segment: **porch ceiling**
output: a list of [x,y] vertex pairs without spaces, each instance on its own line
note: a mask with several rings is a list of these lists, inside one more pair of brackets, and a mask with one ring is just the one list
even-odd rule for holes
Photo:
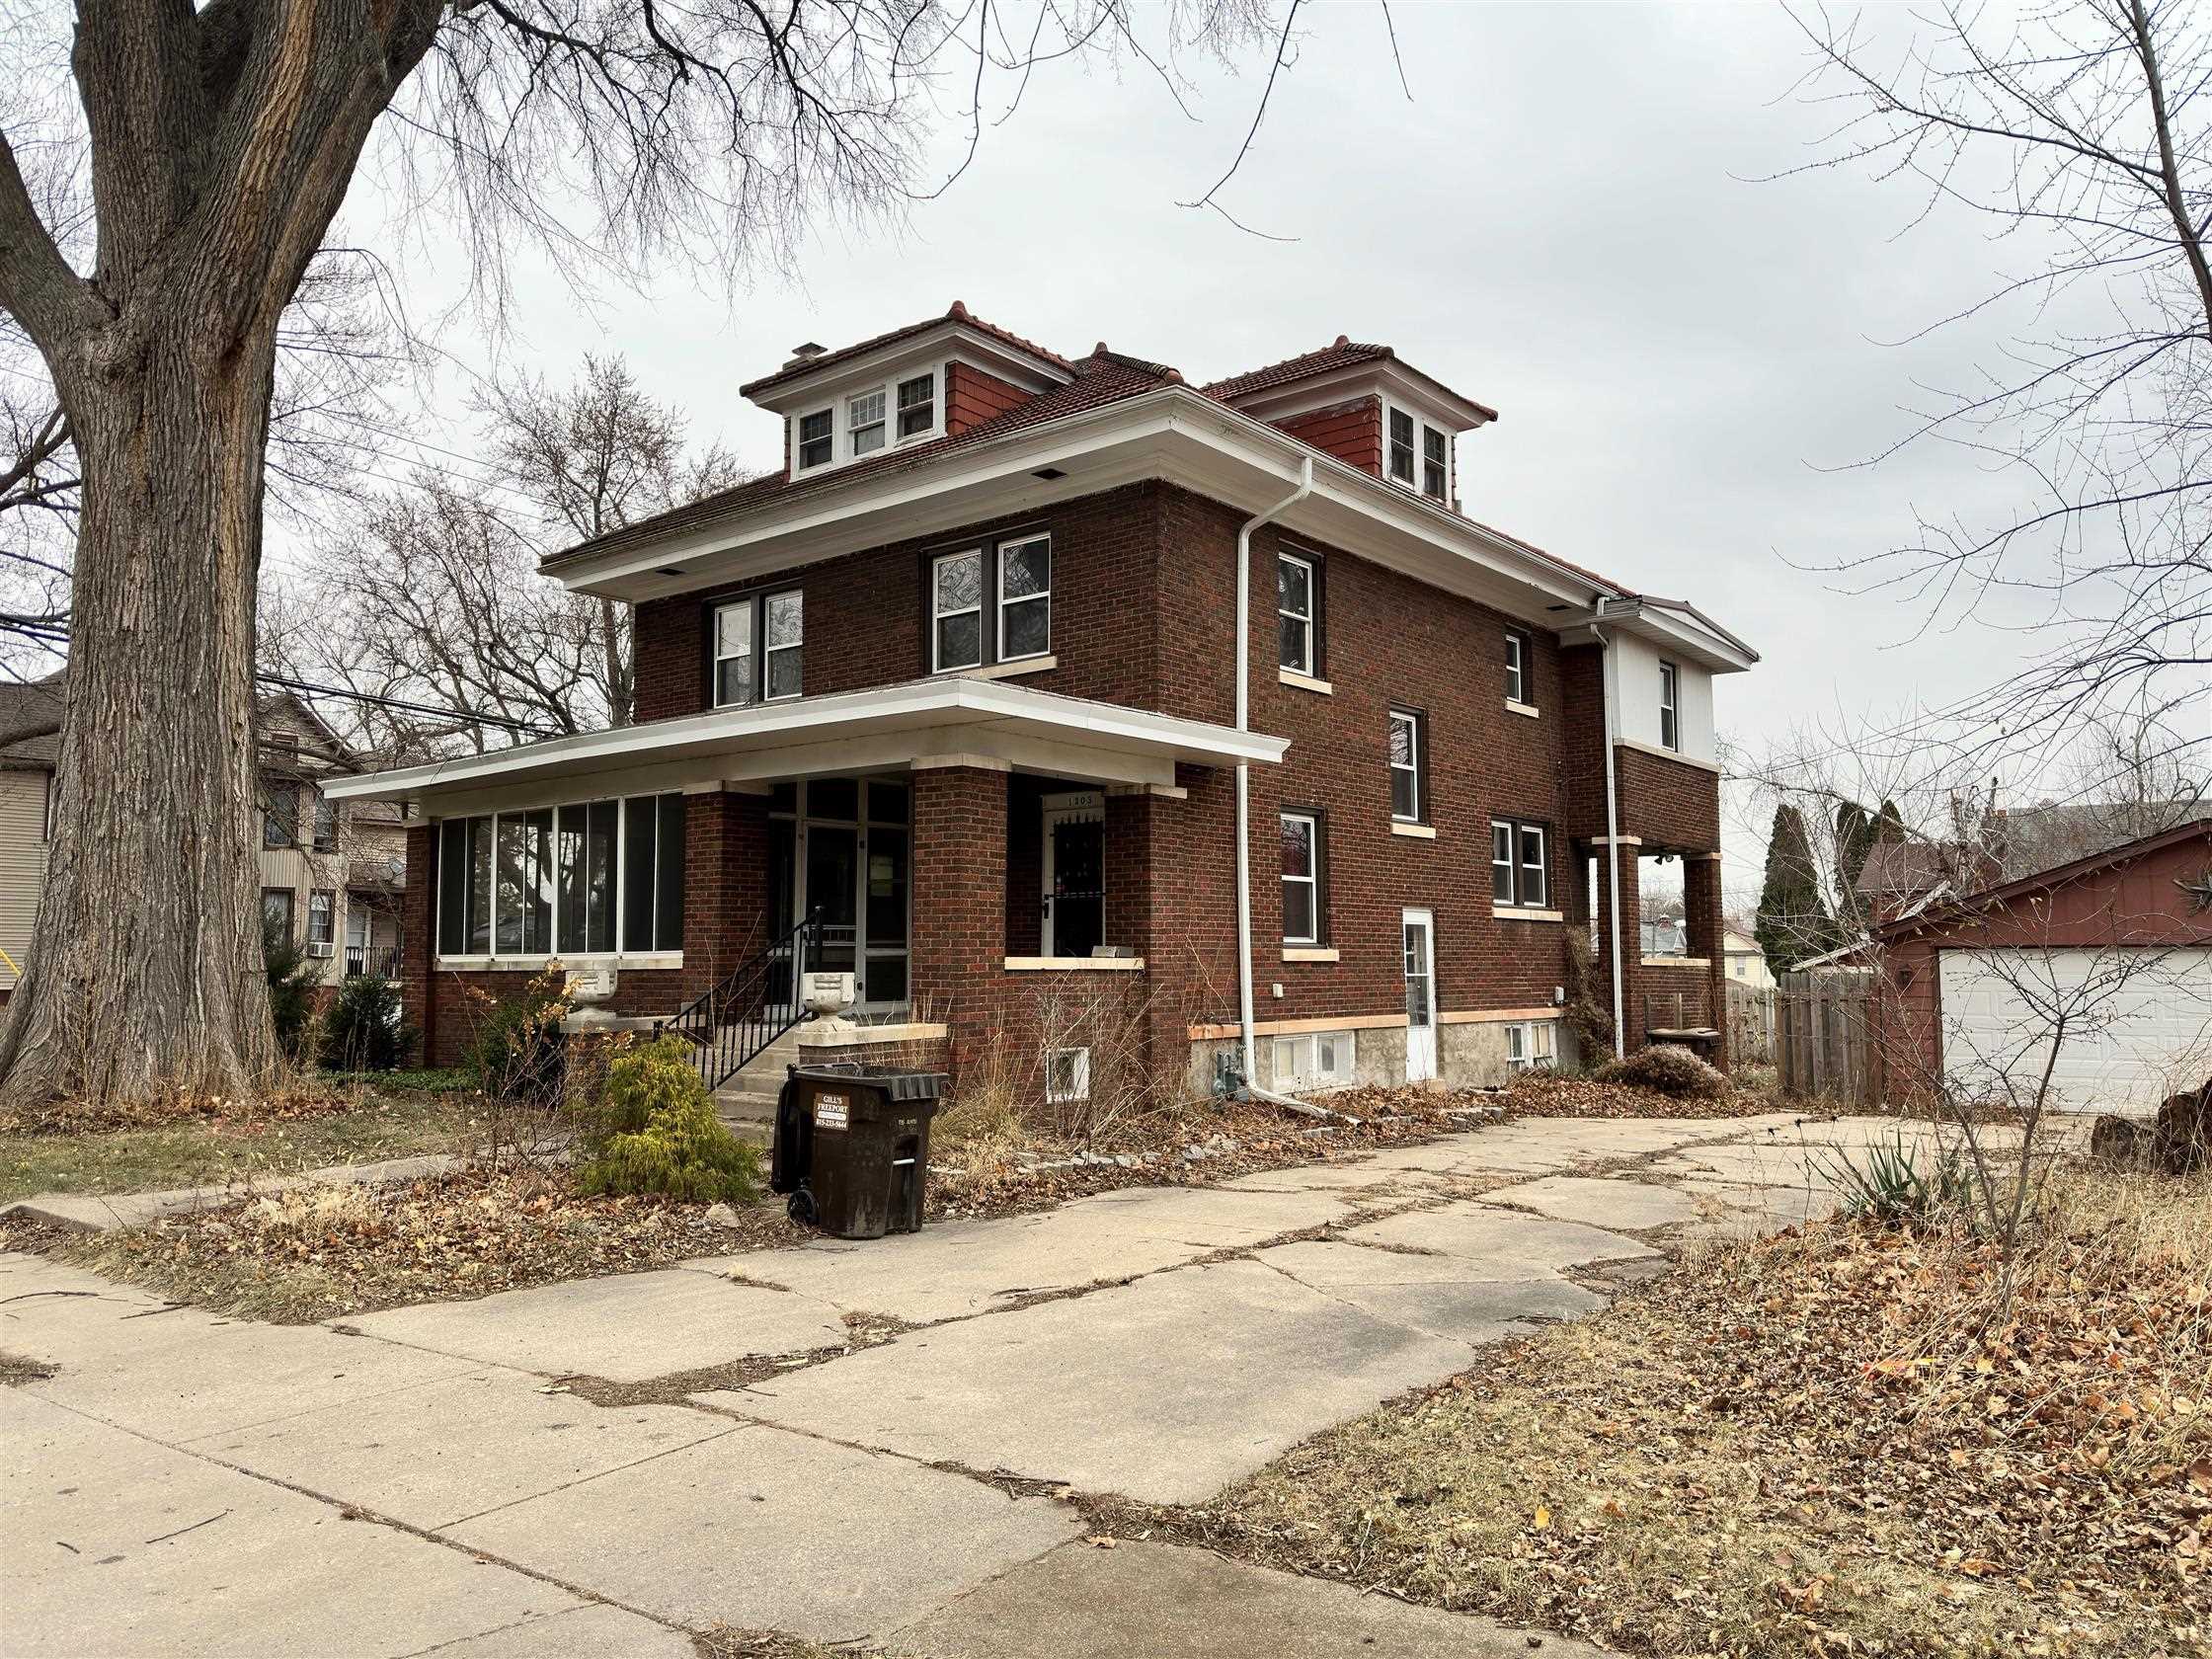
[[1289,745],[1284,739],[994,681],[934,677],[866,690],[732,709],[559,739],[484,754],[334,780],[325,791],[336,798],[415,801],[434,817],[509,803],[708,787],[857,770],[901,769],[921,758],[961,757],[1098,782],[1173,783],[1175,764],[1278,763]]

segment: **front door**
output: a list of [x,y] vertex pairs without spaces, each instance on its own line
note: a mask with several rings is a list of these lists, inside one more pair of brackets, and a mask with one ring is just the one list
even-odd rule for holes
[[904,779],[824,778],[779,787],[770,813],[770,882],[775,899],[774,937],[784,938],[800,916],[817,913],[822,924],[821,947],[805,965],[807,971],[854,974],[857,1010],[877,1014],[897,1011],[908,1003],[910,858],[909,788]]
[[1407,1024],[1406,1074],[1409,1083],[1433,1079],[1437,1072],[1436,1012],[1434,994],[1434,951],[1432,911],[1408,908],[1401,913]]
[[1045,797],[1044,806],[1042,954],[1049,956],[1088,958],[1104,942],[1103,797],[1095,792],[1072,792]]

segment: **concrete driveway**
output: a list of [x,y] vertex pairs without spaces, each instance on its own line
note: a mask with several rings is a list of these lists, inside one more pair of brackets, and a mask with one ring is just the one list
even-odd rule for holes
[[[0,1350],[55,1364],[53,1378],[0,1390],[1,1644],[10,1655],[691,1655],[693,1633],[724,1625],[933,1656],[1233,1655],[1527,1653],[1523,1633],[1164,1546],[1091,1547],[1072,1494],[1109,1493],[1170,1505],[1205,1500],[1321,1429],[1467,1368],[1480,1348],[1545,1320],[1584,1315],[1698,1231],[1778,1225],[1830,1207],[1829,1160],[1887,1126],[1767,1120],[1523,1120],[1362,1159],[1193,1187],[1115,1191],[1033,1216],[948,1224],[874,1244],[820,1243],[289,1329],[216,1318],[33,1256],[0,1256]],[[848,1319],[889,1339],[847,1352]],[[1546,1637],[1553,1658],[1595,1651]]]

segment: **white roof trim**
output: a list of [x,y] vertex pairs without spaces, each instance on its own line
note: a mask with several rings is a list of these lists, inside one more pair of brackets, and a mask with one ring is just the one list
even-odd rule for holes
[[1745,671],[1760,661],[1760,653],[1684,601],[1647,598],[1620,599],[1609,598],[1601,615],[1596,609],[1556,619],[1552,624],[1563,637],[1570,633],[1602,626],[1632,634],[1684,656],[1712,671],[1721,672]]
[[950,356],[1035,391],[1070,382],[1072,375],[1044,358],[954,318],[944,318],[937,325],[909,337],[874,348],[854,358],[826,363],[818,369],[796,372],[790,380],[765,388],[748,399],[761,409],[787,416],[834,403],[846,390],[880,381],[898,367]]
[[656,765],[697,772],[702,779],[723,776],[720,760],[771,750],[788,751],[844,740],[875,739],[882,754],[902,753],[901,733],[920,740],[911,753],[937,753],[948,729],[965,733],[979,751],[996,746],[1050,754],[1037,744],[1059,745],[1096,760],[1117,755],[1133,770],[1151,770],[1178,760],[1207,765],[1280,761],[1289,740],[999,682],[936,677],[852,692],[729,708],[333,781],[325,793],[340,799],[419,799]]

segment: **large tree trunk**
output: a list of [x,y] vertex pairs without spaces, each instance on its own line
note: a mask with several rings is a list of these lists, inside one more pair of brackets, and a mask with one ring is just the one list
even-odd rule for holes
[[261,537],[264,448],[274,367],[274,320],[248,341],[190,309],[189,293],[168,307],[175,325],[145,331],[146,350],[125,372],[78,377],[64,391],[86,477],[75,577],[72,640],[49,870],[23,983],[0,1025],[0,1100],[22,1105],[64,1096],[139,1100],[170,1089],[239,1095],[266,1082],[277,1057],[262,965],[255,830],[254,605]]

